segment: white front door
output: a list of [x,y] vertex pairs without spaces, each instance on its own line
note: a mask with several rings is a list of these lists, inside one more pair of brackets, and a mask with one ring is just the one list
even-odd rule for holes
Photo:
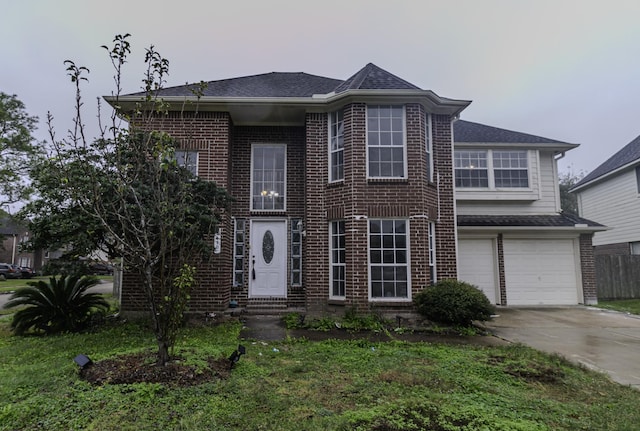
[[249,297],[286,297],[287,287],[286,278],[287,262],[287,253],[286,220],[252,220],[251,227],[250,269],[249,280]]

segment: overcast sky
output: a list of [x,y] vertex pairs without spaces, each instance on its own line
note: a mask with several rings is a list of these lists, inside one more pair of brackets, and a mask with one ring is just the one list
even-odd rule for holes
[[94,124],[96,97],[113,92],[112,69],[102,45],[110,45],[116,34],[131,33],[132,52],[124,85],[124,93],[140,91],[145,47],[152,45],[171,62],[168,86],[272,72],[303,72],[344,80],[370,62],[424,89],[429,89],[441,96],[474,101],[461,115],[466,120],[579,144],[560,163],[561,171],[588,172],[640,134],[637,102],[640,96],[640,0],[458,0],[454,1],[430,0],[329,0],[319,1],[287,0],[191,0],[171,1],[123,0],[0,0],[0,91],[18,96],[26,105],[27,111],[41,119],[38,137],[46,138],[45,114],[51,110],[59,133],[71,127],[74,92],[62,62],[68,58],[90,69],[89,82],[85,87],[86,123]]

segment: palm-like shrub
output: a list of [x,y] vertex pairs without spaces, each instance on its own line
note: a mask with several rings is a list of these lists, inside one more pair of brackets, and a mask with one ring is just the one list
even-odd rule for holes
[[99,279],[95,277],[82,277],[69,275],[57,278],[52,276],[47,283],[43,280],[26,283],[30,286],[17,290],[3,308],[11,308],[21,306],[27,306],[14,314],[11,326],[12,331],[20,336],[32,328],[37,332],[52,333],[77,331],[85,327],[94,312],[108,310],[109,304],[99,293],[86,293],[87,289],[99,283]]

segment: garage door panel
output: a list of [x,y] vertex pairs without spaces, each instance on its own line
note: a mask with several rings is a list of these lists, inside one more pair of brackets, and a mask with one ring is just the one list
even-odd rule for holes
[[504,258],[507,305],[572,305],[578,303],[578,282],[576,274],[576,259],[573,239],[504,239]]
[[493,304],[498,303],[497,286],[497,268],[494,249],[494,239],[482,238],[484,239],[463,239],[459,240],[459,279],[478,286]]

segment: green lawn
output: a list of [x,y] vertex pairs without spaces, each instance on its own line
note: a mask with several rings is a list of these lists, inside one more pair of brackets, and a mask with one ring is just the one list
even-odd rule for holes
[[[453,346],[424,343],[349,341],[332,340],[317,342],[291,339],[274,343],[243,341],[247,349],[228,380],[217,380],[187,388],[171,388],[156,384],[109,385],[95,387],[80,379],[73,357],[82,352],[95,361],[154,347],[154,337],[147,329],[132,322],[92,333],[46,337],[13,337],[8,332],[4,319],[0,328],[0,429],[101,430],[472,430],[632,430],[640,423],[640,392],[611,382],[605,376],[570,365],[567,361],[520,346],[495,347]],[[240,324],[185,329],[180,333],[178,353],[191,363],[205,368],[207,356],[227,357],[238,344]]]
[[640,299],[627,299],[625,300],[615,300],[605,301],[599,300],[597,306],[601,308],[608,309],[640,315]]

